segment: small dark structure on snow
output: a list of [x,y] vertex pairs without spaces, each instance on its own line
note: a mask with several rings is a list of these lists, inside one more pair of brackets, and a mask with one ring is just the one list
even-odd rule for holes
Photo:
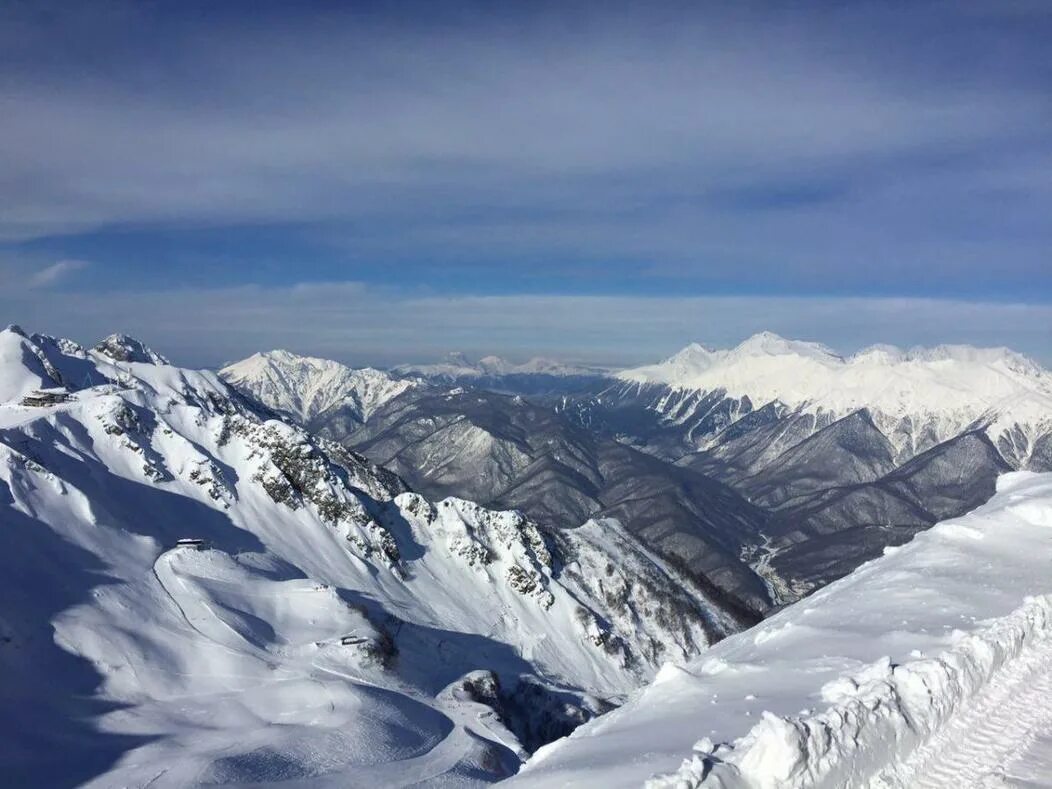
[[186,548],[196,550],[203,550],[206,546],[206,540],[199,538],[183,538],[178,540],[175,545],[176,548]]
[[355,645],[364,643],[369,640],[362,636],[351,634],[340,637],[340,644],[345,646],[349,645]]
[[21,405],[32,407],[47,407],[68,402],[71,400],[71,395],[67,390],[60,388],[36,389],[22,398]]

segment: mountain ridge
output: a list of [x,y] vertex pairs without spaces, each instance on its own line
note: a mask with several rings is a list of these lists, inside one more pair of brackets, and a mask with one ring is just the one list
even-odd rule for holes
[[760,404],[777,401],[791,407],[829,410],[841,415],[864,406],[894,419],[919,413],[944,414],[969,413],[969,421],[1010,406],[1020,418],[1052,420],[1052,374],[1031,359],[1006,348],[978,348],[962,345],[944,345],[905,351],[891,346],[872,346],[845,358],[819,344],[787,340],[765,331],[728,350],[710,350],[694,344],[659,364],[619,371],[618,378],[631,383],[666,385],[673,389],[722,390],[729,396],[747,396]]
[[218,372],[223,379],[278,411],[289,415],[307,424],[324,412],[339,408],[352,418],[364,423],[376,408],[412,387],[413,382],[394,378],[386,372],[372,368],[352,368],[332,360],[298,355],[285,350],[276,349],[268,352],[262,352],[224,367]]
[[413,775],[485,784],[511,773],[525,753],[619,702],[668,659],[681,659],[742,625],[688,578],[613,521],[600,519],[572,529],[550,530],[513,511],[494,511],[454,496],[431,502],[364,457],[305,431],[237,392],[213,372],[186,370],[142,356],[130,361],[119,348],[147,346],[125,342],[102,351],[46,336],[0,331],[0,507],[6,527],[0,561],[0,598],[12,603],[0,616],[0,707],[20,717],[6,722],[0,752],[9,780],[30,785],[112,785],[238,783],[297,780],[362,781],[384,786]]

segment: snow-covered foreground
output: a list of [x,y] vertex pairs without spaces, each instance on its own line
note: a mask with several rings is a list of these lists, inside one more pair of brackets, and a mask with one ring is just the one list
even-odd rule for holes
[[429,503],[383,469],[258,410],[211,373],[175,368],[134,340],[115,336],[94,349],[12,328],[0,335],[0,785],[172,787],[283,782],[293,786],[478,785],[514,773],[527,751],[560,735],[645,683],[668,656],[683,659],[736,626],[682,576],[611,521],[595,522],[563,532],[546,532],[516,512],[494,512],[458,498]]
[[748,631],[726,639],[683,668],[666,665],[653,683],[627,704],[539,751],[510,785],[517,787],[584,786],[719,787],[726,789],[780,789],[796,787],[911,787],[1048,786],[1052,749],[1052,476],[1017,472],[1000,478],[996,497],[966,517],[945,522]]

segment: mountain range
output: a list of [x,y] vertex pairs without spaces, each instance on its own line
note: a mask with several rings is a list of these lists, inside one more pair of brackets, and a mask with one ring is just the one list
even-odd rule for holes
[[[682,563],[703,583],[726,594],[730,605],[758,613],[806,594],[945,517],[961,514],[992,495],[995,476],[1011,469],[1052,470],[1052,375],[1031,360],[1008,350],[949,346],[905,351],[881,345],[845,358],[818,344],[786,340],[765,331],[726,351],[693,344],[659,364],[615,372],[567,368],[561,377],[496,361],[396,368],[387,373],[387,392],[408,380],[414,387],[393,395],[364,420],[314,418],[307,424],[327,437],[397,471],[419,489],[436,496],[459,490],[494,506],[511,506],[558,524],[573,525],[589,515],[613,515],[664,555]],[[290,414],[295,393],[267,392],[236,374],[236,366],[221,373],[244,392]]]
[[[683,660],[745,625],[691,577],[609,519],[592,519],[575,528],[560,528],[450,495],[436,501],[413,491],[396,475],[240,394],[214,373],[177,368],[139,341],[115,334],[92,348],[11,327],[0,333],[0,501],[5,543],[0,555],[0,729],[0,762],[11,785],[167,786],[292,781],[384,786],[406,781],[484,784],[513,773],[529,752],[621,702],[668,660]],[[330,367],[311,364],[311,373],[334,381]]]
[[[573,752],[544,746],[627,701],[695,682],[674,666],[693,665],[694,678],[720,669],[699,655],[726,638],[729,659],[782,634],[783,619],[801,631],[793,643],[808,646],[805,617],[829,595],[822,588],[942,521],[982,505],[1008,471],[1050,469],[1050,373],[1010,351],[948,348],[904,352],[882,347],[844,359],[817,345],[761,335],[725,352],[694,346],[658,365],[619,372],[486,362],[477,373],[362,369],[282,351],[261,353],[216,372],[181,369],[137,339],[114,334],[92,347],[11,327],[0,333],[0,507],[6,540],[0,566],[0,699],[2,706],[0,760],[14,785],[92,786],[292,783],[302,785],[484,785],[509,776],[530,760],[524,781],[554,752],[557,769],[573,769]],[[725,678],[731,693],[745,693],[750,667]],[[1010,514],[1031,512],[1008,493],[999,507]],[[857,611],[876,617],[884,604],[868,599]],[[949,527],[937,539],[961,540],[972,532]],[[701,750],[702,775],[716,752]],[[599,720],[583,736],[604,732]]]

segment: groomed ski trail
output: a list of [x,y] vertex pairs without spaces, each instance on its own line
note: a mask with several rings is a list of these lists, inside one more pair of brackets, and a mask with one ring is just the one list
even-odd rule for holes
[[[1034,773],[1027,765],[1049,759],[1048,749],[1052,748],[1052,639],[1042,639],[1006,665],[977,696],[888,776],[876,779],[869,785],[874,789],[991,789],[995,787],[1052,787],[1052,774]],[[1018,763],[1018,771],[1010,768]]]

